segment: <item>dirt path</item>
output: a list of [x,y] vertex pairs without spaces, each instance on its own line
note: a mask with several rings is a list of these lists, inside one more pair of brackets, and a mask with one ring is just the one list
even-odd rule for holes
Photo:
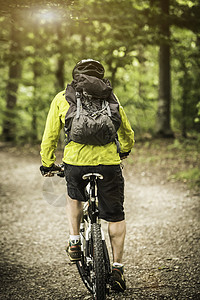
[[[1,278],[1,290],[0,299],[4,300],[25,299],[52,299],[56,300],[71,299],[92,299],[80,280],[75,266],[70,264],[64,252],[68,235],[68,226],[64,208],[65,200],[64,196],[65,190],[64,183],[60,178],[45,179],[40,176],[38,169],[40,163],[39,156],[22,153],[17,154],[11,150],[1,149],[0,156],[0,164],[1,230],[1,254],[0,258]],[[179,184],[166,181],[164,175],[159,175],[144,168],[137,168],[127,165],[124,170],[126,181],[126,202],[127,234],[124,261],[126,268],[127,290],[123,295],[111,294],[108,299],[194,299],[200,299],[200,283],[199,256],[200,252],[199,235],[199,196],[192,195],[186,188]]]

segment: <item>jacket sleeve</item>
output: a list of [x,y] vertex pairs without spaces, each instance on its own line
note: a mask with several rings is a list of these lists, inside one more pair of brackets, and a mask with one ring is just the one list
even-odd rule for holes
[[51,104],[49,112],[47,118],[44,132],[41,145],[41,153],[40,151],[43,166],[48,167],[49,167],[54,163],[56,159],[55,152],[60,135],[61,127],[62,129],[62,124],[59,112],[59,108],[58,97],[56,96],[53,100]]
[[121,149],[121,152],[127,152],[131,150],[135,142],[134,137],[134,132],[132,129],[128,119],[126,115],[124,110],[120,104],[119,109],[119,110],[121,118],[121,123],[120,127],[118,131],[118,137]]

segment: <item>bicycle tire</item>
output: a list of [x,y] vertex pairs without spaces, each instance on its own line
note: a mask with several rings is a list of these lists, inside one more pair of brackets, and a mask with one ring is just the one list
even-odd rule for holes
[[[76,265],[77,267],[82,280],[86,287],[89,291],[92,295],[93,293],[93,284],[91,279],[90,268],[87,266],[86,259],[87,256],[90,256],[91,250],[91,236],[90,238],[87,242],[85,239],[85,235],[82,235],[81,238],[81,242],[83,246],[83,251],[81,255],[81,260],[76,262]],[[83,232],[85,233],[87,227],[85,223],[84,222],[84,227]]]
[[102,239],[101,232],[101,228],[99,224],[97,223],[93,223],[91,228],[92,240],[92,245],[94,268],[95,277],[94,284],[93,289],[94,287],[94,298],[97,300],[105,300],[106,298],[106,283],[105,268],[104,253]]
[[93,293],[93,286],[90,275],[89,274],[88,269],[84,261],[84,257],[82,254],[82,258],[81,261],[77,261],[76,264],[78,270],[82,280],[86,287],[92,295]]
[[104,259],[105,266],[106,282],[108,285],[110,281],[111,269],[110,264],[110,260],[108,251],[107,246],[105,240],[102,241],[103,245]]

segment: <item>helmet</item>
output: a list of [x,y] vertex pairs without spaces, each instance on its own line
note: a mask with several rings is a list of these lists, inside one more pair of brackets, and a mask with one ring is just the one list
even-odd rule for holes
[[105,71],[103,65],[98,61],[91,59],[87,59],[85,60],[81,60],[81,61],[77,63],[72,72],[72,75],[74,79],[77,75],[84,74],[96,77],[101,79],[104,77],[104,73]]

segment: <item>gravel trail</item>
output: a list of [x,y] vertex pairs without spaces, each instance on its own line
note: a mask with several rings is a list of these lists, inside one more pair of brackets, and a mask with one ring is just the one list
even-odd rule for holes
[[[37,154],[16,153],[12,150],[2,148],[0,154],[0,171],[1,225],[1,254],[0,258],[1,280],[0,300],[35,299],[50,299],[54,300],[75,299],[92,299],[82,282],[74,265],[70,264],[65,252],[66,243],[68,238],[68,225],[65,213],[65,187],[64,180],[59,178],[44,178],[39,174],[40,158]],[[123,294],[118,294],[111,293],[108,299],[148,299],[200,299],[200,230],[199,195],[188,191],[186,187],[180,184],[167,181],[164,176],[149,170],[145,170],[126,163],[123,171],[126,181],[126,198],[125,205],[127,224],[127,234],[125,248],[124,259],[127,284],[127,291]],[[103,224],[105,231],[107,224]]]

